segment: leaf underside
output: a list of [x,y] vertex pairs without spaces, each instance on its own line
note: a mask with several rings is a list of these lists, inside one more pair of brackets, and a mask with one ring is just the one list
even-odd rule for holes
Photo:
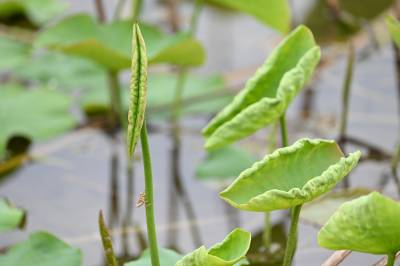
[[318,233],[318,244],[328,249],[339,250],[343,249],[375,254],[393,254],[400,250],[400,229],[399,225],[400,209],[400,203],[384,196],[377,192],[373,193],[345,203],[338,209],[324,226]]
[[300,26],[286,38],[282,42],[272,53],[263,65],[246,84],[244,89],[234,98],[232,102],[221,111],[207,126],[203,131],[206,141],[205,147],[210,150],[226,145],[249,135],[271,123],[275,122],[285,111],[293,99],[310,78],[313,71],[320,59],[320,49],[316,44],[312,34],[305,26]]
[[344,157],[340,149],[334,141],[315,139],[316,140],[302,139],[288,147],[282,148],[277,150],[241,173],[239,177],[226,189],[220,193],[221,198],[230,203],[233,207],[249,211],[260,211],[264,212],[281,209],[285,209],[308,202],[329,191],[345,176],[354,168],[360,157],[360,152],[351,153],[348,157]]

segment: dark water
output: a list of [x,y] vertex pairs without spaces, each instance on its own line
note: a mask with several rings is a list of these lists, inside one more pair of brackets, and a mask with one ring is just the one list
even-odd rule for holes
[[[129,258],[137,256],[144,244],[145,234],[145,208],[135,208],[135,201],[144,189],[141,160],[135,163],[133,177],[128,174],[120,135],[114,141],[100,131],[93,129],[82,129],[50,142],[35,145],[32,153],[37,160],[9,176],[0,183],[0,195],[5,196],[28,210],[28,222],[25,231],[2,234],[0,245],[7,246],[25,239],[30,232],[41,230],[50,231],[72,245],[82,249],[84,256],[84,265],[103,265],[102,249],[97,227],[97,216],[100,209],[105,211],[108,223],[112,228],[116,250],[119,256]],[[199,181],[194,178],[195,167],[204,156],[203,141],[199,132],[206,123],[206,118],[184,118],[180,147],[180,159],[176,162],[176,151],[166,123],[153,124],[150,140],[155,178],[155,206],[158,235],[161,246],[173,247],[182,252],[191,251],[201,243],[209,246],[221,240],[236,226],[240,226],[257,234],[263,225],[262,214],[235,211],[219,199],[217,193],[224,186]],[[366,59],[357,61],[352,91],[348,131],[349,135],[375,145],[391,153],[395,146],[398,126],[397,108],[392,49],[387,43]],[[279,39],[277,34],[245,16],[222,15],[214,9],[206,9],[201,19],[198,36],[205,44],[208,56],[207,65],[194,72],[209,73],[219,72],[226,73],[239,69],[245,70],[229,76],[231,83],[239,83],[247,79],[257,65],[261,64]],[[314,95],[311,114],[309,120],[302,120],[299,114],[306,94],[302,93],[288,111],[289,136],[292,143],[302,136],[336,138],[341,107],[341,89],[345,66],[345,58],[340,55],[320,73],[312,84]],[[319,265],[333,252],[318,247],[316,240],[317,228],[301,223],[300,228],[299,242],[295,265]],[[351,174],[351,186],[361,186],[374,189],[378,187],[383,175],[389,172],[389,162],[366,161]],[[354,253],[342,265],[370,265],[380,257]],[[146,7],[146,14],[153,22],[162,20],[162,11],[151,2]],[[93,7],[86,1],[71,1],[71,11],[90,11]],[[254,144],[249,147],[265,145],[265,132],[259,132],[254,139]],[[272,221],[276,224],[286,217],[284,212],[273,212]],[[395,196],[394,186],[390,179],[384,187],[384,192]],[[344,55],[346,50],[345,46],[337,50]],[[190,10],[184,6],[183,11],[186,15]],[[350,151],[356,148],[349,145],[346,150]]]

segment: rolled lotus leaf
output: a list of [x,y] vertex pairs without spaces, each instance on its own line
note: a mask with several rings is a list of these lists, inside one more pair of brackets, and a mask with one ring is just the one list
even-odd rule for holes
[[226,189],[220,193],[220,197],[236,208],[249,211],[258,211],[263,212],[281,209],[285,209],[308,202],[329,191],[345,176],[355,167],[361,155],[359,151],[352,153],[347,157],[343,157],[343,153],[334,141],[318,139],[313,140],[309,139],[301,139],[292,145],[284,148],[278,149],[274,152],[255,164],[250,168],[242,172],[238,178]]
[[231,266],[240,261],[244,258],[250,246],[251,238],[251,234],[243,229],[237,228],[228,235],[222,242],[215,245],[208,250],[203,246],[190,253],[177,262],[175,266]]
[[400,203],[384,196],[377,192],[373,192],[370,194],[343,204],[333,215],[318,233],[318,241],[321,246],[329,249],[338,250],[343,249],[375,254],[394,254],[400,250],[400,228],[399,224],[400,212]]
[[202,132],[206,138],[205,149],[212,149],[220,147],[249,135],[275,121],[283,114],[293,99],[310,78],[312,73],[319,61],[320,57],[320,49],[316,44],[312,34],[309,29],[304,26],[299,26],[276,48],[264,64],[246,84],[244,89],[234,98],[232,102],[221,111],[208,125]]

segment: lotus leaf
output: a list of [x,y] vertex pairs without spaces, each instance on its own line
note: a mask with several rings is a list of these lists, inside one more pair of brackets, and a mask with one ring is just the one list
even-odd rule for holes
[[[87,15],[79,14],[66,18],[55,25],[47,29],[41,33],[36,41],[36,45],[46,47],[66,53],[83,57],[88,58],[112,70],[117,70],[129,68],[131,64],[131,49],[130,45],[132,36],[132,23],[129,21],[115,21],[109,24],[97,24],[93,18]],[[180,65],[199,65],[203,63],[205,57],[203,48],[199,42],[188,35],[184,33],[171,36],[167,36],[154,27],[147,25],[140,25],[144,38],[149,45],[147,50],[148,54],[149,63],[170,63]]]
[[25,214],[23,210],[14,207],[9,204],[6,200],[2,199],[0,199],[0,232],[12,230],[22,226],[24,222],[24,218]]
[[250,246],[251,238],[251,234],[248,232],[238,228],[233,231],[225,238],[223,242],[215,245],[208,250],[203,246],[190,253],[177,262],[176,266],[205,266],[203,265],[212,266],[231,266],[242,260],[245,256]]
[[[178,260],[182,259],[182,255],[179,254],[172,250],[167,249],[159,248],[160,266],[174,266]],[[124,266],[147,266],[151,265],[150,249],[146,249],[142,254],[139,259],[136,260],[131,262],[125,263]]]
[[387,26],[389,30],[391,36],[398,47],[400,47],[400,25],[399,21],[395,18],[391,16],[387,16],[386,21]]
[[225,200],[233,206],[243,210],[264,212],[281,209],[285,209],[306,203],[329,191],[345,176],[354,168],[360,157],[360,152],[351,153],[348,157],[344,157],[338,145],[333,141],[317,139],[313,140],[309,139],[302,139],[290,146],[278,149],[260,161],[256,163],[250,168],[242,172],[238,178],[226,189],[220,193],[221,198]]
[[27,62],[30,55],[30,46],[26,44],[12,40],[8,38],[4,37],[0,37],[0,59],[1,57],[0,66],[0,71],[7,71],[19,66]]
[[330,249],[339,250],[343,249],[375,254],[394,254],[400,250],[400,229],[399,225],[400,209],[400,203],[384,196],[377,192],[373,192],[368,195],[345,203],[338,209],[324,226],[318,233],[318,241],[320,246]]
[[244,89],[234,98],[232,102],[221,111],[208,125],[203,131],[206,141],[205,148],[210,149],[217,148],[247,136],[275,121],[283,114],[290,103],[299,91],[309,79],[320,58],[320,49],[315,43],[312,33],[305,26],[299,26],[276,48],[264,64],[246,84]]

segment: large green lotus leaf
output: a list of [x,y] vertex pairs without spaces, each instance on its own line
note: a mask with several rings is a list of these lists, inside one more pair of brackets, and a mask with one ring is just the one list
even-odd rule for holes
[[369,194],[371,190],[360,188],[355,189],[336,191],[328,194],[319,199],[304,205],[301,211],[300,216],[303,221],[313,224],[321,228],[329,219],[338,208],[344,203],[350,200],[352,200],[361,196]]
[[[182,257],[183,256],[179,254],[172,250],[162,248],[158,248],[159,252],[160,264],[162,266],[174,266],[178,260],[179,261]],[[141,254],[140,258],[134,261],[130,262],[124,264],[124,266],[147,266],[151,265],[151,258],[149,249],[147,249]]]
[[[129,68],[131,64],[131,55],[132,23],[129,21],[115,21],[109,24],[102,25],[95,22],[93,18],[87,15],[80,14],[68,17],[51,27],[41,33],[36,41],[36,45],[42,46],[61,51],[65,53],[88,58],[112,70],[117,70]],[[186,66],[191,65],[199,65],[203,63],[205,56],[204,50],[200,43],[186,34],[181,34],[170,36],[164,34],[154,27],[147,25],[141,25],[142,33],[147,44],[148,42],[148,59],[150,63],[169,63]]]
[[210,149],[217,148],[247,136],[275,121],[283,114],[293,99],[309,79],[320,58],[320,49],[316,45],[311,32],[305,26],[300,26],[286,38],[282,42],[272,53],[263,65],[246,84],[244,89],[234,98],[232,102],[221,111],[208,125],[203,131],[206,141],[205,148]]
[[394,41],[399,48],[400,46],[400,23],[395,18],[391,16],[387,16],[386,19],[386,24],[389,30],[391,36]]
[[288,31],[290,27],[291,19],[291,15],[290,8],[289,4],[287,0],[254,0],[250,1],[246,0],[207,0],[208,2],[234,9],[250,15],[254,17],[261,22],[279,31],[284,33]]
[[12,230],[21,227],[22,224],[23,226],[25,213],[23,210],[14,207],[9,204],[6,200],[2,199],[0,199],[0,232]]
[[233,178],[237,176],[244,170],[250,167],[256,160],[255,156],[254,156],[247,151],[238,147],[234,146],[227,146],[210,152],[209,151],[203,161],[197,166],[196,171],[196,176],[201,179],[206,180],[223,180],[229,178]]
[[46,232],[35,232],[30,235],[27,241],[17,244],[9,249],[6,254],[0,256],[0,265],[15,266],[69,266],[82,266],[82,256],[81,251],[68,245],[61,240]]
[[177,262],[175,266],[205,266],[203,265],[212,266],[231,266],[241,261],[245,257],[248,250],[250,246],[251,239],[251,235],[250,233],[239,228],[237,228],[228,235],[222,242],[215,245],[208,250],[203,246],[190,253]]
[[60,13],[65,9],[66,5],[62,1],[56,0],[2,0],[0,3],[0,18],[11,17],[17,14],[23,14],[34,24],[38,26],[50,20]]
[[4,154],[7,141],[11,136],[20,135],[37,140],[42,140],[50,138],[69,130],[73,128],[77,123],[76,119],[72,116],[69,109],[71,105],[70,98],[59,92],[53,90],[43,89],[26,90],[16,85],[9,85],[0,88],[0,119],[1,123],[0,132],[0,157]]
[[0,71],[4,71],[11,70],[16,67],[24,64],[28,61],[30,54],[30,46],[26,44],[9,39],[5,37],[0,37]]
[[281,209],[285,209],[308,202],[329,191],[345,176],[354,168],[360,158],[361,152],[351,153],[348,157],[344,157],[338,145],[333,141],[317,139],[313,140],[309,139],[301,139],[292,145],[279,149],[268,155],[248,169],[242,172],[238,178],[226,189],[220,193],[221,198],[237,208],[250,211],[260,211],[264,212]]
[[345,203],[340,207],[318,233],[318,243],[323,247],[336,250],[341,250],[343,249],[375,254],[393,254],[400,250],[400,229],[399,225],[400,209],[400,203],[384,196],[377,192],[373,193]]

